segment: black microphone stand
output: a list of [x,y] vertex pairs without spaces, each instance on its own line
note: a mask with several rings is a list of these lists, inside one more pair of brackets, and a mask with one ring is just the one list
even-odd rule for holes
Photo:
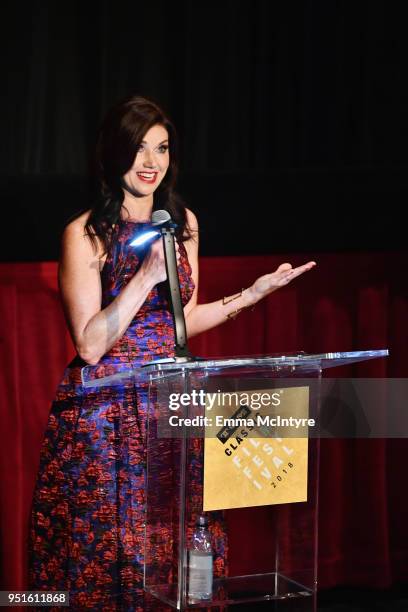
[[169,286],[169,295],[175,335],[175,362],[184,362],[189,361],[193,358],[188,348],[187,341],[187,334],[183,307],[181,298],[179,277],[178,276],[177,261],[175,245],[175,231],[176,225],[170,221],[160,228],[161,236],[162,234],[164,252],[166,269]]

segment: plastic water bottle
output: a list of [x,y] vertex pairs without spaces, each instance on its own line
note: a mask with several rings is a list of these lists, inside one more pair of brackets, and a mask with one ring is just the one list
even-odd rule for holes
[[189,552],[189,581],[188,596],[190,600],[206,600],[211,599],[212,595],[213,569],[213,556],[211,544],[210,534],[208,530],[208,519],[204,516],[199,516],[196,522],[196,527],[192,537],[191,546]]

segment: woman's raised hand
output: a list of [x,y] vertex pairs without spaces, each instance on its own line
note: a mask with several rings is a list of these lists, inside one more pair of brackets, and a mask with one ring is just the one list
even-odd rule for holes
[[295,268],[294,269],[290,263],[284,263],[279,266],[275,272],[261,276],[248,289],[249,296],[254,304],[274,291],[290,283],[291,281],[305,272],[310,270],[317,264],[313,260],[303,265]]
[[[160,238],[153,243],[143,261],[141,268],[146,275],[152,279],[155,285],[166,280],[167,276],[165,262],[163,243],[162,239]],[[175,240],[177,263],[180,262],[179,244]]]

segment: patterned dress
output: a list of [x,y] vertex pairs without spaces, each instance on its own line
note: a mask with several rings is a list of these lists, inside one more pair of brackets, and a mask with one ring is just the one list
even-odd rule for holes
[[[143,591],[143,545],[145,510],[145,493],[147,386],[103,387],[85,395],[81,383],[81,368],[86,364],[77,356],[66,369],[52,406],[41,451],[40,466],[32,504],[29,552],[29,568],[30,590],[65,590],[70,592],[70,610],[93,609],[107,612],[116,611],[166,610],[164,604],[147,603]],[[123,336],[99,362],[98,367],[102,375],[112,367],[127,367],[174,354],[174,336],[165,283],[159,283],[149,294]],[[101,275],[103,308],[110,304],[139,268],[144,255],[128,245],[136,234],[149,224],[121,220],[115,227],[113,239]],[[185,305],[191,297],[194,287],[185,248],[181,242],[179,270],[182,300]],[[115,324],[113,311],[109,324]]]

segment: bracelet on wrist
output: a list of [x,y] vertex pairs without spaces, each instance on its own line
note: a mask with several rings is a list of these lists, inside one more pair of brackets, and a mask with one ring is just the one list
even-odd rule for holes
[[[254,309],[255,305],[256,304],[249,304],[249,305],[241,307],[232,312],[227,314],[226,317],[229,319],[235,319],[238,315],[239,313],[248,308]],[[225,305],[241,297],[242,297],[243,293],[246,289],[241,289],[240,293],[237,294],[229,298],[225,297],[222,300],[222,304]]]
[[229,297],[223,297],[222,300],[222,304],[225,305],[241,297],[243,293],[244,289],[240,289],[242,290],[237,294],[228,298]]

